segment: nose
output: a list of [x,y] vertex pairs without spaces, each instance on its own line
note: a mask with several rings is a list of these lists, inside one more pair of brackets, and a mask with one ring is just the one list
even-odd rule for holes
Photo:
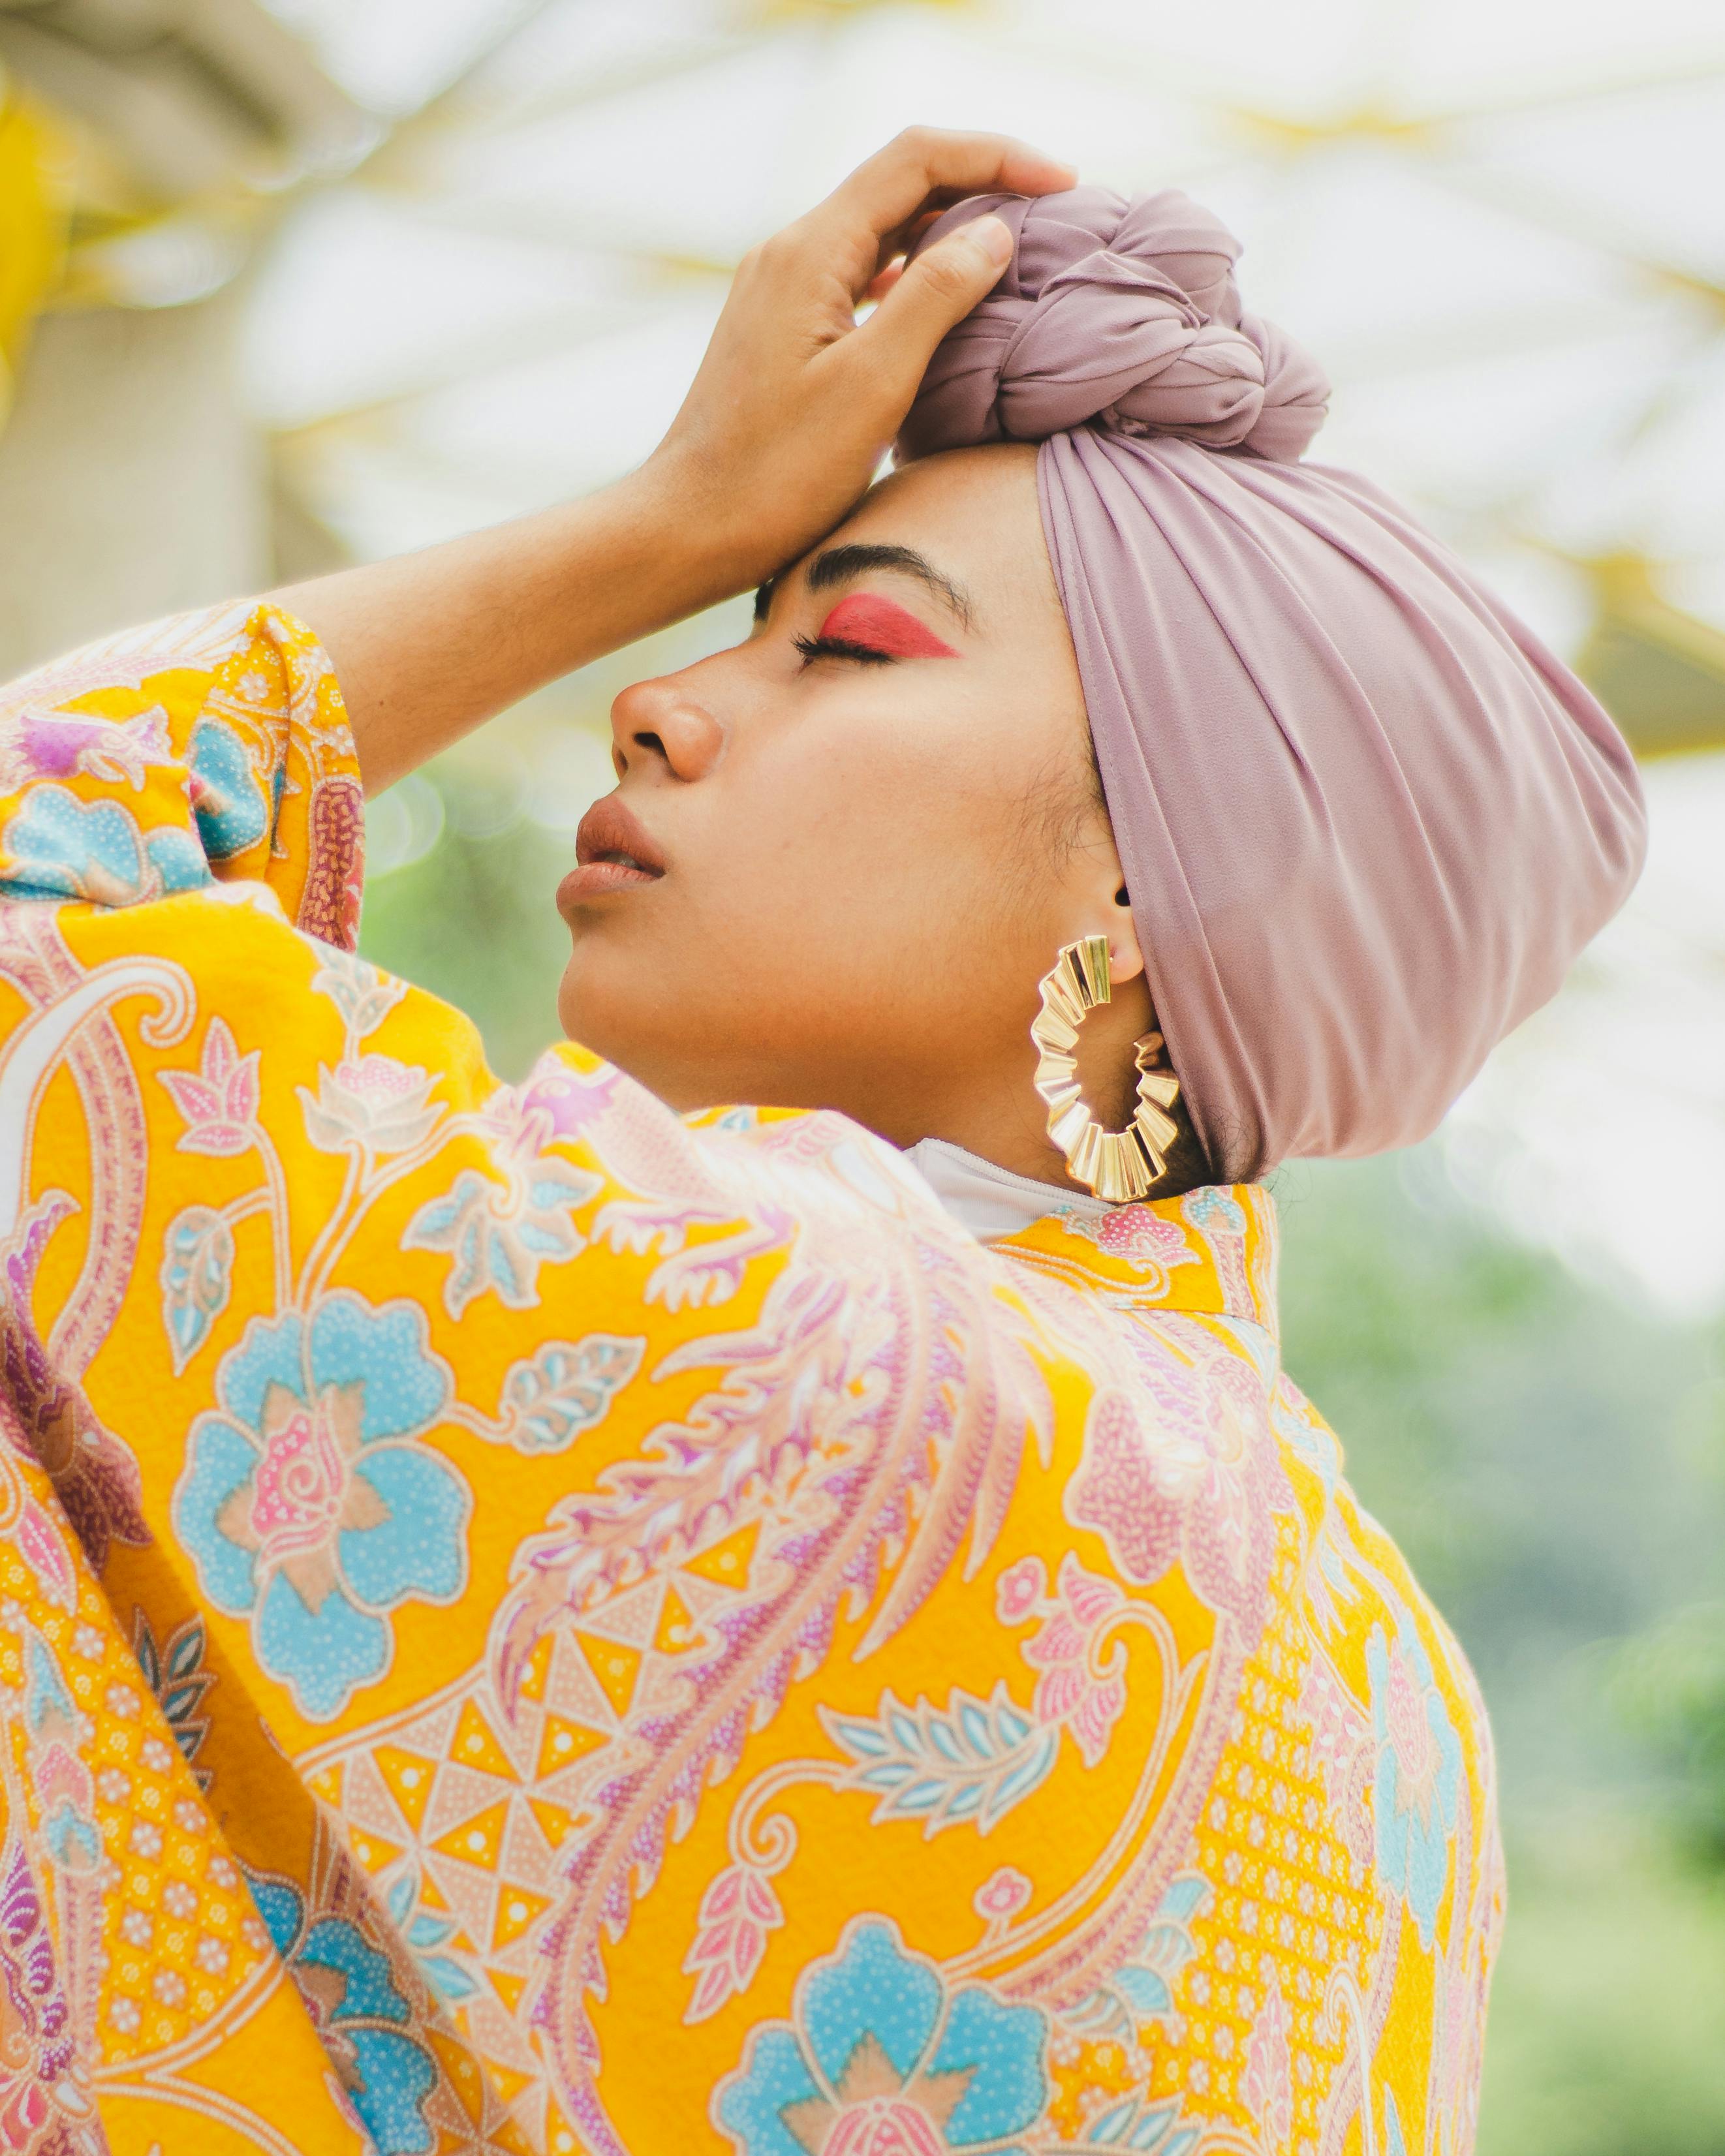
[[613,762],[620,779],[630,770],[661,764],[671,776],[686,782],[697,781],[715,768],[725,749],[725,729],[715,714],[694,694],[685,676],[670,675],[631,685],[616,697],[612,706]]

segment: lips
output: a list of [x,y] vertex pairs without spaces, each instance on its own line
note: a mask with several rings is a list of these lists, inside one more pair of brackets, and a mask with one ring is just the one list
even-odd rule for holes
[[556,897],[560,911],[567,912],[572,906],[655,882],[665,874],[665,864],[658,847],[618,794],[610,794],[596,802],[583,819],[577,832],[578,866],[562,880]]

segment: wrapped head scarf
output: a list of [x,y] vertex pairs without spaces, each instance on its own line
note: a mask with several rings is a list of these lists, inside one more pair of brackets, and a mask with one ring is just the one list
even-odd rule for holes
[[1248,1180],[1286,1157],[1363,1154],[1428,1133],[1502,1036],[1555,992],[1576,953],[1624,901],[1641,865],[1645,824],[1632,757],[1609,718],[1581,684],[1400,509],[1359,478],[1298,461],[1324,418],[1328,385],[1297,345],[1242,309],[1231,271],[1239,245],[1212,217],[1176,191],[1132,199],[1090,187],[1039,199],[975,197],[945,213],[922,244],[989,210],[1014,230],[1016,257],[993,291],[937,349],[899,443],[901,456],[1006,439],[1036,442],[1043,528],[1076,650],[1099,765],[1160,1026],[1214,1174]]

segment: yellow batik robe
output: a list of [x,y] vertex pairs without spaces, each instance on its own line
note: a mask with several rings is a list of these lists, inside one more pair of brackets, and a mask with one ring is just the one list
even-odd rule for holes
[[328,660],[300,624],[244,605],[141,630],[41,670],[0,697],[0,2128],[9,2149],[589,2152],[589,2156],[1046,2156],[1064,2149],[1399,2156],[1469,2148],[1501,1886],[1488,1732],[1458,1647],[1343,1480],[1335,1440],[1279,1368],[1273,1203],[1260,1188],[1214,1188],[976,1243],[891,1148],[839,1116],[732,1109],[681,1119],[578,1048],[550,1052],[521,1085],[497,1084],[465,1018],[355,956],[362,821],[353,748]]

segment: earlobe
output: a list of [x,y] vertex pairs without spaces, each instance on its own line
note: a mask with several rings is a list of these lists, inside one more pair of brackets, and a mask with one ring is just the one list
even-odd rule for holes
[[1109,923],[1107,932],[1110,949],[1109,963],[1111,978],[1118,984],[1142,977],[1145,971],[1144,961],[1130,910],[1130,897],[1123,884],[1115,892],[1116,918]]
[[1111,924],[1108,935],[1110,973],[1113,982],[1117,987],[1142,976],[1145,969],[1142,950],[1129,916],[1124,921]]

